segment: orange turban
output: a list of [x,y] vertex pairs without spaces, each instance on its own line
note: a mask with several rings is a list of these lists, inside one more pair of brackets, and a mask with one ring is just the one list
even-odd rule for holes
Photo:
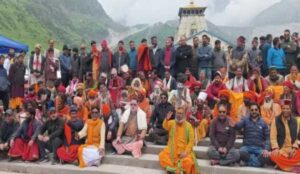
[[142,94],[145,98],[147,93],[145,89],[141,89],[140,91],[139,89],[139,94]]
[[246,92],[243,93],[244,100],[246,98],[250,100],[251,101],[256,103],[257,101],[257,96],[255,92],[251,91],[248,91]]
[[230,91],[226,89],[227,90],[220,90],[218,94],[219,97],[224,96],[228,98],[229,100],[230,96]]
[[98,93],[94,90],[89,90],[88,94],[88,98],[95,97],[97,97]]
[[109,115],[111,111],[109,104],[102,104],[102,114],[105,116],[109,116]]

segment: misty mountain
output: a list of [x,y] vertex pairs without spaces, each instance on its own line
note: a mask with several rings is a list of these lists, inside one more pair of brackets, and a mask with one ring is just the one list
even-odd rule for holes
[[253,19],[251,23],[252,26],[271,25],[280,25],[292,23],[299,23],[300,21],[300,1],[298,0],[281,0],[281,1],[264,10]]

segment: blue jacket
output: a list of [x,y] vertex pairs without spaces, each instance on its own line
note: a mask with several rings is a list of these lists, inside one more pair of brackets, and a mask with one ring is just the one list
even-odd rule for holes
[[62,54],[59,58],[61,66],[61,72],[67,74],[65,73],[69,73],[72,67],[71,64],[71,58]]
[[277,68],[278,69],[285,69],[285,62],[286,62],[285,58],[285,54],[282,48],[277,49],[273,47],[274,48],[270,48],[268,52],[267,62],[268,68],[272,67],[273,66]]
[[268,69],[267,61],[268,53],[268,52],[272,45],[272,44],[267,42],[263,45],[262,49],[262,53],[263,65],[263,69]]
[[198,59],[199,67],[211,67],[212,61],[213,50],[211,46],[209,45],[204,45],[206,46],[202,45],[204,46],[198,48]]
[[259,117],[257,121],[255,123],[249,116],[244,118],[233,127],[238,130],[239,130],[243,129],[244,133],[243,145],[246,146],[255,146],[263,148],[267,150],[271,149],[270,148],[270,133],[268,125]]
[[132,70],[137,70],[137,51],[135,48],[134,50],[130,50],[128,53],[129,57],[129,68]]

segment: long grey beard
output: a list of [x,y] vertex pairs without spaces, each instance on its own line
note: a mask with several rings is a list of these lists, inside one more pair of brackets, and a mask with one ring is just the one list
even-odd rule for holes
[[273,103],[274,103],[272,99],[271,101],[267,102],[265,101],[263,105],[263,108],[270,109],[272,109]]

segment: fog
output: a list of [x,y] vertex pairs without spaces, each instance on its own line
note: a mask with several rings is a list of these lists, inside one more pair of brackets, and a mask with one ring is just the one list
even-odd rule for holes
[[[179,7],[186,6],[189,2],[189,0],[98,0],[102,5],[106,12],[116,21],[124,25],[148,24],[152,24],[158,22],[164,22],[170,20],[178,19],[178,11]],[[281,0],[194,0],[197,5],[209,7],[206,12],[207,19],[214,23],[218,25],[245,26],[257,15],[263,10],[280,1]]]

